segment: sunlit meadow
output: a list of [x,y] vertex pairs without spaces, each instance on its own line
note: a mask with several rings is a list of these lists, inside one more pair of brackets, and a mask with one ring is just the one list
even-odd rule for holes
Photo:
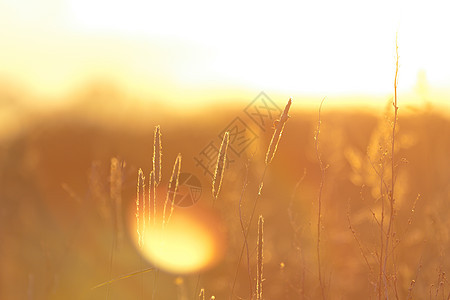
[[205,1],[150,3],[142,1],[5,1],[0,2],[0,267],[0,299],[434,299],[450,298],[448,277],[450,193],[449,46],[445,41],[450,27],[443,2],[411,3],[404,1],[321,1],[310,4],[244,2],[233,1],[220,5]]

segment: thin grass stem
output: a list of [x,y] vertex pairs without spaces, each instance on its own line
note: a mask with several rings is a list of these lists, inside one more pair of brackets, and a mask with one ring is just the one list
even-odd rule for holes
[[325,173],[326,169],[321,158],[319,150],[319,139],[321,123],[321,115],[322,107],[325,97],[321,102],[319,108],[319,114],[317,128],[316,133],[314,138],[315,142],[315,150],[317,159],[319,164],[321,175],[319,190],[318,197],[318,207],[317,230],[317,239],[316,248],[318,264],[318,274],[321,293],[322,299],[326,300],[325,293],[325,288],[322,277],[321,264],[320,248],[321,236],[321,224],[322,202],[322,195],[325,177]]
[[[178,154],[174,164],[172,175],[170,179],[167,193],[163,211],[163,228],[165,227],[170,220],[171,217],[173,213],[174,208],[174,204],[178,188],[179,180],[179,176],[181,168],[181,158],[182,160],[181,154]],[[166,218],[167,211],[167,207],[170,203],[170,210]]]

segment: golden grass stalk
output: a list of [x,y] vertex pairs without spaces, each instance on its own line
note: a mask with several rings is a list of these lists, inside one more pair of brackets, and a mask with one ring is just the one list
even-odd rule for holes
[[156,179],[155,172],[152,170],[150,173],[149,177],[148,206],[148,224],[150,224],[151,219],[152,209],[151,209],[153,206],[153,225],[155,225],[156,215]]
[[[229,132],[227,131],[224,135],[220,146],[216,164],[215,170],[212,182],[212,189],[213,201],[212,206],[214,207],[216,201],[220,191],[222,184],[226,162],[227,152],[229,141]],[[197,284],[198,284],[200,280],[200,274],[198,275]]]
[[217,160],[216,166],[212,183],[212,192],[214,200],[214,202],[217,198],[220,191],[223,179],[224,169],[225,171],[226,158],[229,141],[229,132],[227,131],[224,135],[221,143]]
[[316,248],[318,264],[318,271],[319,281],[322,297],[322,299],[326,300],[325,293],[325,288],[322,277],[321,266],[320,246],[321,238],[321,229],[322,199],[322,195],[324,184],[326,167],[324,166],[319,150],[319,139],[321,122],[321,116],[322,106],[325,99],[324,97],[320,104],[319,108],[319,112],[317,128],[314,138],[315,142],[315,150],[317,159],[319,164],[321,175],[318,197],[318,205],[317,228],[317,239]]
[[[145,221],[145,177],[141,168],[139,168],[138,173],[137,187],[136,208],[136,220],[138,239],[139,246],[142,247],[144,241]],[[142,228],[141,226],[140,217],[142,211]]]
[[259,217],[258,224],[257,250],[257,267],[256,288],[256,298],[257,300],[261,300],[263,292],[262,293],[263,271],[263,243],[264,245],[263,232],[264,219],[261,214]]
[[153,166],[153,171],[155,175],[155,181],[156,185],[159,185],[162,176],[161,169],[162,148],[161,143],[161,134],[160,127],[159,125],[155,127],[154,134],[154,139],[153,160],[152,158]]
[[200,300],[205,300],[205,290],[203,288],[200,290],[199,299]]
[[[396,36],[396,42],[395,46],[396,52],[396,62],[395,66],[394,87],[394,100],[392,104],[394,108],[394,118],[392,128],[391,153],[391,188],[388,194],[388,198],[390,206],[390,213],[388,223],[388,227],[386,233],[384,255],[384,262],[380,261],[380,269],[383,263],[383,268],[382,273],[384,274],[385,282],[385,297],[388,297],[387,269],[388,256],[389,250],[389,244],[393,229],[394,224],[395,210],[395,199],[394,195],[395,179],[395,159],[394,155],[395,151],[396,129],[398,114],[397,93],[398,75],[399,65],[398,42],[397,33]],[[396,289],[396,281],[394,281],[394,289]],[[395,248],[392,248],[392,253],[394,252]],[[381,227],[381,231],[383,232],[383,227]]]
[[[181,170],[181,159],[182,157],[180,153],[179,153],[177,157],[174,165],[172,174],[170,179],[167,193],[163,211],[163,229],[165,226],[169,221],[173,212],[174,207],[174,203],[178,187],[180,170]],[[166,212],[169,201],[170,201],[170,211],[168,216],[166,220]]]
[[155,270],[153,267],[149,268],[133,272],[123,275],[120,276],[116,278],[112,279],[109,280],[96,285],[97,286],[92,287],[91,290],[97,289],[101,287],[105,286],[118,281],[128,278],[141,274],[147,273],[151,271]]
[[290,98],[283,112],[280,117],[280,119],[276,121],[275,126],[275,130],[272,137],[271,141],[266,154],[265,163],[267,166],[271,162],[276,152],[278,145],[280,139],[283,132],[284,127],[289,117],[289,115],[288,115],[290,107],[292,103],[292,98]]
[[266,153],[265,162],[265,166],[261,178],[258,189],[258,193],[253,205],[253,207],[247,227],[247,229],[243,231],[244,237],[244,242],[240,254],[236,270],[231,289],[231,295],[233,295],[234,289],[236,282],[240,263],[241,263],[244,252],[246,248],[247,242],[246,242],[249,232],[249,228],[252,223],[256,209],[257,203],[261,196],[264,184],[264,180],[268,167],[274,156],[276,152],[278,145],[280,139],[285,125],[289,117],[288,113],[292,102],[292,98],[290,98],[283,112],[280,117],[280,119],[275,122],[275,130],[271,139],[268,149]]

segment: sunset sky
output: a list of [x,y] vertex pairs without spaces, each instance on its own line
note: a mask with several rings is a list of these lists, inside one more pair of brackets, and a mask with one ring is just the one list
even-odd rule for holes
[[[344,97],[369,106],[373,99],[386,99],[392,95],[395,63],[395,37],[397,31],[400,57],[399,89],[405,103],[423,105],[425,100],[446,105],[450,86],[448,29],[450,25],[445,1],[313,1],[300,2],[280,1],[276,4],[258,1],[229,1],[219,4],[208,1],[146,1],[28,0],[3,0],[0,4],[0,80],[3,86],[16,86],[41,100],[45,99],[52,103],[62,103],[68,94],[94,81],[109,81],[133,96],[151,101],[156,98],[172,103],[202,103],[206,101],[244,97],[245,101],[263,91],[275,97],[291,96],[312,99],[315,105],[323,97],[329,97],[329,103],[339,105]],[[359,100],[356,96],[367,96],[366,100]]]

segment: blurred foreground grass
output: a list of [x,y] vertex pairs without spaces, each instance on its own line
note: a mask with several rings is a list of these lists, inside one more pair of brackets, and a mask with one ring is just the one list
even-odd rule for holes
[[[96,285],[109,279],[111,244],[114,235],[113,218],[108,204],[109,190],[109,163],[113,156],[125,161],[122,196],[124,209],[120,214],[127,228],[133,223],[137,168],[151,169],[154,126],[160,125],[163,133],[163,179],[165,188],[174,159],[179,151],[183,156],[182,171],[197,175],[203,189],[199,204],[210,205],[210,179],[194,160],[210,141],[215,140],[236,117],[242,117],[245,105],[214,105],[184,113],[161,104],[147,105],[124,101],[115,93],[93,91],[83,96],[83,100],[51,113],[27,110],[12,96],[5,95],[1,104],[0,161],[0,299],[106,299],[106,287],[90,290]],[[373,268],[377,265],[378,229],[374,215],[379,214],[380,203],[376,200],[379,182],[369,159],[374,159],[390,124],[382,109],[386,103],[380,103],[380,113],[360,112],[351,108],[329,111],[325,102],[322,114],[320,146],[323,161],[327,166],[323,198],[322,265],[329,299],[368,299],[376,295],[376,272],[371,272],[360,252],[364,252]],[[397,193],[395,269],[399,298],[406,299],[414,279],[412,294],[419,299],[432,294],[446,297],[450,287],[445,274],[449,269],[450,159],[450,120],[430,108],[420,108],[405,114],[400,101],[398,144]],[[315,245],[317,196],[320,172],[314,149],[314,136],[317,124],[317,111],[306,112],[295,109],[295,100],[276,155],[268,170],[257,212],[264,216],[264,298],[269,299],[319,299]],[[264,165],[264,156],[272,133],[269,121],[264,128],[252,127],[256,137],[252,145],[234,157],[226,171],[222,189],[215,208],[227,230],[226,255],[219,264],[204,272],[199,286],[218,299],[228,299],[243,238],[240,230],[238,208],[247,163],[249,172],[249,184],[243,200],[244,219],[248,220]],[[156,292],[157,299],[193,299],[198,274],[182,276],[160,272]],[[153,293],[154,271],[115,282],[110,286],[109,299],[149,299]],[[112,277],[150,267],[141,258],[128,229],[113,253]],[[249,291],[247,268],[242,262],[235,296],[248,297]],[[252,224],[249,240],[252,278],[256,277],[256,224]],[[352,225],[363,248],[359,248],[349,228],[347,216],[351,217]],[[277,106],[282,107],[287,99],[276,99]],[[412,215],[411,211],[418,194],[421,195]],[[295,188],[305,173],[303,181]]]

